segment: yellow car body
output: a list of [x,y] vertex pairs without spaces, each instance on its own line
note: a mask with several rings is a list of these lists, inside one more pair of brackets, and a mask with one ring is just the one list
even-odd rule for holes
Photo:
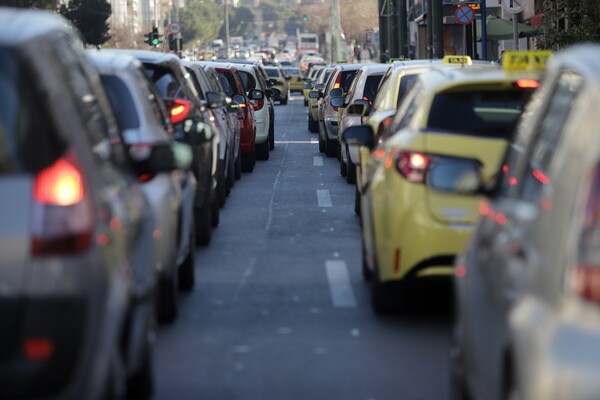
[[[311,90],[312,90],[314,86],[314,82],[304,82],[307,84],[303,85],[303,89],[304,105],[307,106],[310,99],[309,98],[309,94]],[[309,73],[306,77],[306,78],[310,80],[314,80],[318,73],[323,67],[318,66],[311,69]]]
[[[308,106],[309,108],[309,119],[316,122],[318,121],[318,103],[320,99],[313,98],[309,98]],[[334,67],[324,67],[322,72],[317,75],[317,78],[313,86],[320,84],[325,84],[329,76],[334,69]],[[318,126],[317,128],[316,128],[318,133]],[[321,89],[321,94],[323,91]]]
[[[482,181],[487,182],[497,173],[506,148],[511,139],[513,128],[532,89],[520,85],[519,76],[510,75],[499,69],[474,69],[470,68],[452,69],[435,68],[417,78],[414,89],[408,93],[399,110],[394,123],[398,122],[399,130],[375,150],[373,173],[368,177],[361,200],[361,212],[363,224],[364,274],[373,276],[375,291],[383,292],[383,285],[392,282],[407,283],[416,278],[452,275],[454,258],[466,245],[479,214],[478,208],[481,198],[474,193],[456,193],[444,192],[431,188],[427,179],[429,168],[442,160],[466,159],[479,161]],[[381,297],[373,302],[376,309],[383,305]],[[469,106],[462,107],[462,98],[470,100]]]
[[290,92],[303,92],[304,88],[304,82],[301,74],[299,69],[294,67],[283,67],[288,77],[290,77],[289,84]]

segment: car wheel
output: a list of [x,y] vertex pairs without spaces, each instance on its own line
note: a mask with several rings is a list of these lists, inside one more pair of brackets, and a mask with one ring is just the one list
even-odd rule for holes
[[325,142],[321,137],[319,134],[319,140],[318,138],[319,144],[319,151],[322,153],[326,152],[325,151]]
[[126,369],[119,351],[115,349],[115,353],[111,360],[108,373],[102,395],[99,397],[104,400],[118,400],[123,398],[126,394]]
[[362,255],[362,276],[365,281],[371,281],[372,277],[372,273],[368,266],[366,252],[364,242],[364,238],[361,233]]
[[340,175],[344,177],[347,175],[347,165],[342,159],[339,163],[340,165]]
[[252,172],[254,168],[256,159],[255,149],[254,149],[250,152],[252,153],[242,155],[242,171],[247,172]]
[[195,230],[194,221],[192,221],[192,228],[190,234],[190,247],[189,252],[185,259],[179,268],[179,289],[185,291],[189,291],[194,287],[195,283],[195,249],[193,245],[195,241]]
[[214,229],[215,228],[219,225],[220,219],[220,206],[219,202],[216,200],[212,202],[211,207],[211,225]]
[[[218,204],[221,208],[226,204],[227,194],[227,184],[225,176],[225,161],[219,161],[218,167],[217,190]],[[213,224],[215,222],[213,217]]]
[[211,239],[212,227],[212,210],[210,204],[205,204],[204,207],[197,207],[195,210],[195,228],[196,244],[202,246],[206,246],[210,243]]
[[159,282],[159,292],[158,299],[159,303],[158,308],[158,320],[163,323],[172,323],[176,320],[178,313],[178,292],[179,288],[178,279],[178,273],[174,273],[171,277],[164,279]]
[[269,134],[269,150],[274,150],[275,146],[274,133],[274,118],[270,121]]
[[347,176],[346,174],[347,183],[351,184],[355,184],[356,182],[356,166],[348,157],[347,166]]
[[[355,196],[354,207],[354,211],[357,216],[360,216],[361,214],[361,197],[357,187],[355,187]],[[360,218],[360,223],[362,227],[362,218]]]
[[241,179],[242,171],[242,159],[241,150],[238,154],[238,156],[235,161],[235,167],[234,165],[235,170],[234,175],[235,180],[237,180]]
[[229,158],[228,167],[227,165],[228,170],[227,179],[226,178],[227,184],[227,189],[226,194],[229,195],[231,191],[231,190],[235,185],[235,163],[231,161],[231,157],[233,157],[233,153]]
[[460,345],[459,334],[459,327],[455,322],[451,335],[451,340],[449,352],[450,370],[449,378],[450,390],[450,400],[471,400],[472,398],[469,393],[465,378],[464,361]]
[[304,106],[307,107],[308,105],[308,100],[305,99],[304,102]]
[[309,113],[308,122],[308,130],[312,133],[318,133],[318,122],[315,120],[311,118],[310,114]]
[[146,341],[144,352],[143,360],[139,370],[137,371],[128,378],[127,385],[127,393],[126,398],[129,400],[147,400],[151,399],[154,391],[153,355],[152,344],[148,341]]
[[283,105],[287,105],[288,101],[288,99],[286,96],[284,99],[283,97],[280,101],[280,104]]
[[268,140],[263,143],[257,144],[255,145],[256,153],[256,158],[260,160],[268,160],[269,158],[269,144]]
[[337,149],[338,145],[337,144],[337,140],[332,140],[326,139],[325,142],[325,152],[327,157],[336,157],[337,153]]

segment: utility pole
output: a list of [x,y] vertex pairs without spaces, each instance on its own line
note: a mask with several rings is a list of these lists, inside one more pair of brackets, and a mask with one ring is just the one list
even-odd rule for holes
[[331,4],[330,23],[330,27],[332,38],[332,62],[336,62],[341,60],[341,35],[342,31],[341,27],[340,8],[340,0],[333,0]]
[[407,13],[407,0],[397,0],[398,30],[398,36],[399,57],[409,57],[408,44],[408,36]]
[[482,59],[486,61],[488,60],[487,53],[487,9],[486,0],[481,0],[481,39],[482,55]]
[[443,58],[444,54],[443,22],[443,6],[441,0],[432,0],[432,17],[431,21],[432,25],[432,32],[433,58]]
[[426,10],[427,16],[426,14],[427,30],[427,58],[432,59],[433,57],[433,29],[434,21],[433,14],[433,0],[426,0]]
[[224,6],[224,14],[225,36],[225,42],[224,40],[225,48],[225,58],[228,59],[229,57],[229,43],[230,39],[229,32],[229,17],[228,4],[228,0],[224,0],[223,2]]

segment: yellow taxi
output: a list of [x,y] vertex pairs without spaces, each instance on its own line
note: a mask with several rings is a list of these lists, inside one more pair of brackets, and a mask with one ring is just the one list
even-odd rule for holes
[[291,78],[289,82],[290,92],[302,92],[304,87],[304,81],[300,72],[299,68],[293,67],[289,67],[285,66],[284,69],[287,75]]
[[309,94],[311,90],[313,90],[316,78],[320,72],[323,67],[322,66],[318,66],[311,69],[304,79],[305,83],[303,87],[304,106],[308,106],[309,98]]
[[308,104],[309,109],[308,118],[308,130],[312,133],[318,133],[318,104],[323,95],[324,86],[333,70],[336,68],[332,67],[324,67],[317,73],[316,78],[314,82],[313,89],[319,93],[319,97],[309,97]]
[[[462,68],[454,69],[433,67],[430,71],[419,75],[401,105],[392,123],[393,135],[377,147],[371,126],[350,127],[343,135],[345,143],[367,146],[379,154],[373,173],[363,185],[361,204],[363,247],[363,275],[372,281],[372,306],[377,311],[383,311],[394,305],[406,305],[410,302],[412,290],[419,284],[435,277],[451,278],[454,258],[464,247],[478,218],[479,188],[470,186],[471,182],[489,181],[497,172],[508,143],[512,140],[513,130],[531,93],[539,84],[538,75],[511,72],[497,68]],[[457,185],[465,190],[456,190]]]

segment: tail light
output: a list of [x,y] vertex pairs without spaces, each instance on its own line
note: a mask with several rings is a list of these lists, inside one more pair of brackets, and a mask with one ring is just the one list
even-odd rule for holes
[[533,79],[520,79],[516,81],[516,83],[517,87],[522,88],[534,89],[539,87],[541,83],[537,80]]
[[52,165],[39,172],[35,177],[33,185],[32,251],[35,256],[71,253],[77,253],[87,248],[91,242],[93,217],[90,201],[86,194],[86,190],[83,177],[73,153],[69,152],[59,159]]
[[396,153],[396,168],[401,175],[411,182],[418,183],[424,183],[426,172],[429,165],[429,156],[423,153],[400,151]]
[[176,124],[186,119],[188,116],[191,109],[191,104],[189,101],[178,99],[174,99],[170,111],[171,124]]
[[334,82],[333,89],[336,89],[341,87],[341,84],[342,74],[343,73],[339,72],[336,77],[336,81]]

